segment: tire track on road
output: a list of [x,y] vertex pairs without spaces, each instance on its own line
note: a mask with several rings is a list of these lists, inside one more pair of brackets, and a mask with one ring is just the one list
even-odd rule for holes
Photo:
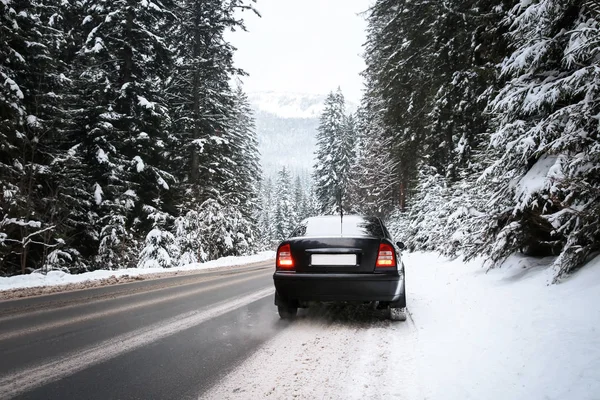
[[[235,279],[230,278],[223,282],[204,287],[179,292],[166,296],[159,297],[151,300],[142,300],[119,307],[86,314],[76,317],[68,317],[43,324],[30,326],[26,328],[15,330],[0,334],[0,341],[7,340],[25,335],[37,333],[43,331],[80,323],[91,320],[114,315],[166,302],[197,295],[209,291],[255,279],[265,273],[256,273],[251,276]],[[186,284],[185,286],[195,285],[198,281],[193,284]],[[218,278],[216,278],[202,282],[209,282]],[[4,320],[0,318],[0,323]],[[26,315],[30,317],[31,313]]]
[[[228,276],[255,272],[270,269],[271,262],[254,266],[248,269],[229,269],[217,272],[214,269],[185,274],[178,272],[173,273],[173,276],[164,276],[160,278],[150,278],[140,275],[145,278],[141,281],[116,284],[90,288],[84,288],[23,298],[0,300],[0,306],[5,308],[0,310],[0,322],[28,315],[61,309],[66,309],[103,300],[110,300],[115,298],[132,296],[177,287],[181,287],[224,278]],[[73,299],[62,299],[62,294],[90,292],[90,295]],[[39,299],[44,298],[44,302],[31,305],[22,305],[21,302],[26,302],[31,299]],[[105,293],[103,289],[115,289]],[[11,307],[6,307],[6,304],[15,304]],[[58,296],[58,300],[51,299]],[[183,284],[178,278],[184,280]]]
[[27,368],[0,378],[0,398],[10,398],[26,392],[34,388],[60,379],[92,366],[103,362],[156,341],[193,327],[202,323],[259,300],[274,293],[272,286],[264,289],[198,310],[178,315],[169,319],[101,342],[80,351],[74,352],[31,368]]

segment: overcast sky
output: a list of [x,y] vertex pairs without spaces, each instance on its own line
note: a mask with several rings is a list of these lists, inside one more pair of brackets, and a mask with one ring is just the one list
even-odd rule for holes
[[235,56],[235,63],[251,75],[243,79],[246,92],[272,91],[326,94],[340,85],[345,96],[351,101],[358,102],[362,88],[362,78],[358,75],[364,68],[362,57],[366,23],[363,15],[357,15],[368,8],[371,0],[257,0],[256,7],[262,16],[262,19],[248,12],[243,14],[249,32],[238,31],[229,35],[229,39],[238,49]]

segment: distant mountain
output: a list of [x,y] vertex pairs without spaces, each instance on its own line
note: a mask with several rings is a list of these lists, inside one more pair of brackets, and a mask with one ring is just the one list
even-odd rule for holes
[[262,111],[255,110],[256,127],[262,164],[264,173],[269,176],[274,176],[282,166],[286,166],[296,174],[311,172],[313,161],[313,156],[316,145],[316,133],[319,122],[318,118],[284,118],[274,114]]
[[249,99],[256,109],[268,113],[284,118],[318,118],[323,108],[324,101],[326,97],[325,95],[276,92],[257,92],[249,94]]
[[[319,122],[319,118],[323,108],[326,95],[305,94],[278,92],[257,92],[247,94],[255,113],[256,127],[263,170],[267,176],[274,176],[281,167],[286,166],[296,174],[304,175],[311,172],[316,144],[316,135]],[[356,105],[348,102],[346,111],[356,111]]]

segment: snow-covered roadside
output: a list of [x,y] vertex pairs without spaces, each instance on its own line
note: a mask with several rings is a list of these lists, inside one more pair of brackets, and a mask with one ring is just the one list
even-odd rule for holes
[[106,284],[119,283],[130,280],[135,280],[148,275],[160,275],[173,273],[192,272],[209,269],[238,266],[258,263],[274,259],[275,253],[271,251],[259,253],[255,255],[238,257],[226,257],[204,263],[196,263],[178,267],[166,269],[160,268],[149,268],[145,269],[133,268],[118,270],[98,270],[74,275],[58,271],[51,271],[46,274],[37,273],[26,275],[21,275],[10,277],[0,277],[0,297],[2,291],[27,288],[57,286],[72,285],[76,284],[99,283]]
[[597,399],[600,392],[600,258],[560,285],[549,285],[553,272],[545,267],[551,260],[532,261],[514,256],[503,268],[486,273],[479,261],[466,264],[459,260],[449,261],[427,253],[406,254],[408,302],[411,317],[405,323],[384,321],[382,314],[362,308],[346,309],[326,307],[305,312],[285,330],[264,346],[203,397],[224,399],[269,398],[384,399]]
[[597,399],[600,394],[600,275],[600,257],[562,284],[550,285],[554,272],[546,266],[553,260],[541,260],[536,263],[529,259],[516,256],[508,260],[503,268],[485,272],[477,261],[465,265],[459,260],[450,262],[437,258],[434,254],[408,254],[405,263],[410,266],[407,278],[411,311],[418,329],[419,347],[418,368],[423,379],[422,383],[427,399],[491,399]]

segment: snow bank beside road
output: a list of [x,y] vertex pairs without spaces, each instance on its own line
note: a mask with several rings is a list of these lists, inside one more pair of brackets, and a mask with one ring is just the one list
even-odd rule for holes
[[408,254],[404,260],[408,267],[407,280],[410,309],[418,329],[420,353],[419,366],[427,398],[436,399],[494,399],[597,399],[600,391],[600,269],[599,258],[563,283],[556,285],[549,285],[553,278],[550,259],[536,261],[515,256],[508,260],[503,268],[485,272],[477,261],[466,265],[459,260],[446,262],[432,254]]
[[518,257],[511,258],[504,268],[485,272],[480,261],[465,264],[459,260],[451,261],[426,253],[405,254],[409,317],[407,322],[384,321],[382,314],[364,308],[344,309],[328,306],[301,312],[298,319],[235,370],[223,382],[201,397],[207,399],[290,398],[365,399],[524,399],[598,399],[600,387],[600,258],[561,284],[549,285],[553,277],[549,259],[536,261]]
[[118,270],[100,270],[74,275],[58,271],[51,271],[46,274],[36,273],[25,275],[21,275],[5,278],[0,276],[0,292],[8,290],[27,288],[65,285],[82,283],[92,281],[107,281],[107,284],[120,282],[120,278],[127,277],[129,278],[155,274],[195,271],[216,268],[236,266],[257,263],[274,259],[276,253],[269,251],[250,256],[234,257],[226,257],[204,263],[196,263],[178,267],[166,269],[160,268],[149,268],[145,269],[133,268]]

